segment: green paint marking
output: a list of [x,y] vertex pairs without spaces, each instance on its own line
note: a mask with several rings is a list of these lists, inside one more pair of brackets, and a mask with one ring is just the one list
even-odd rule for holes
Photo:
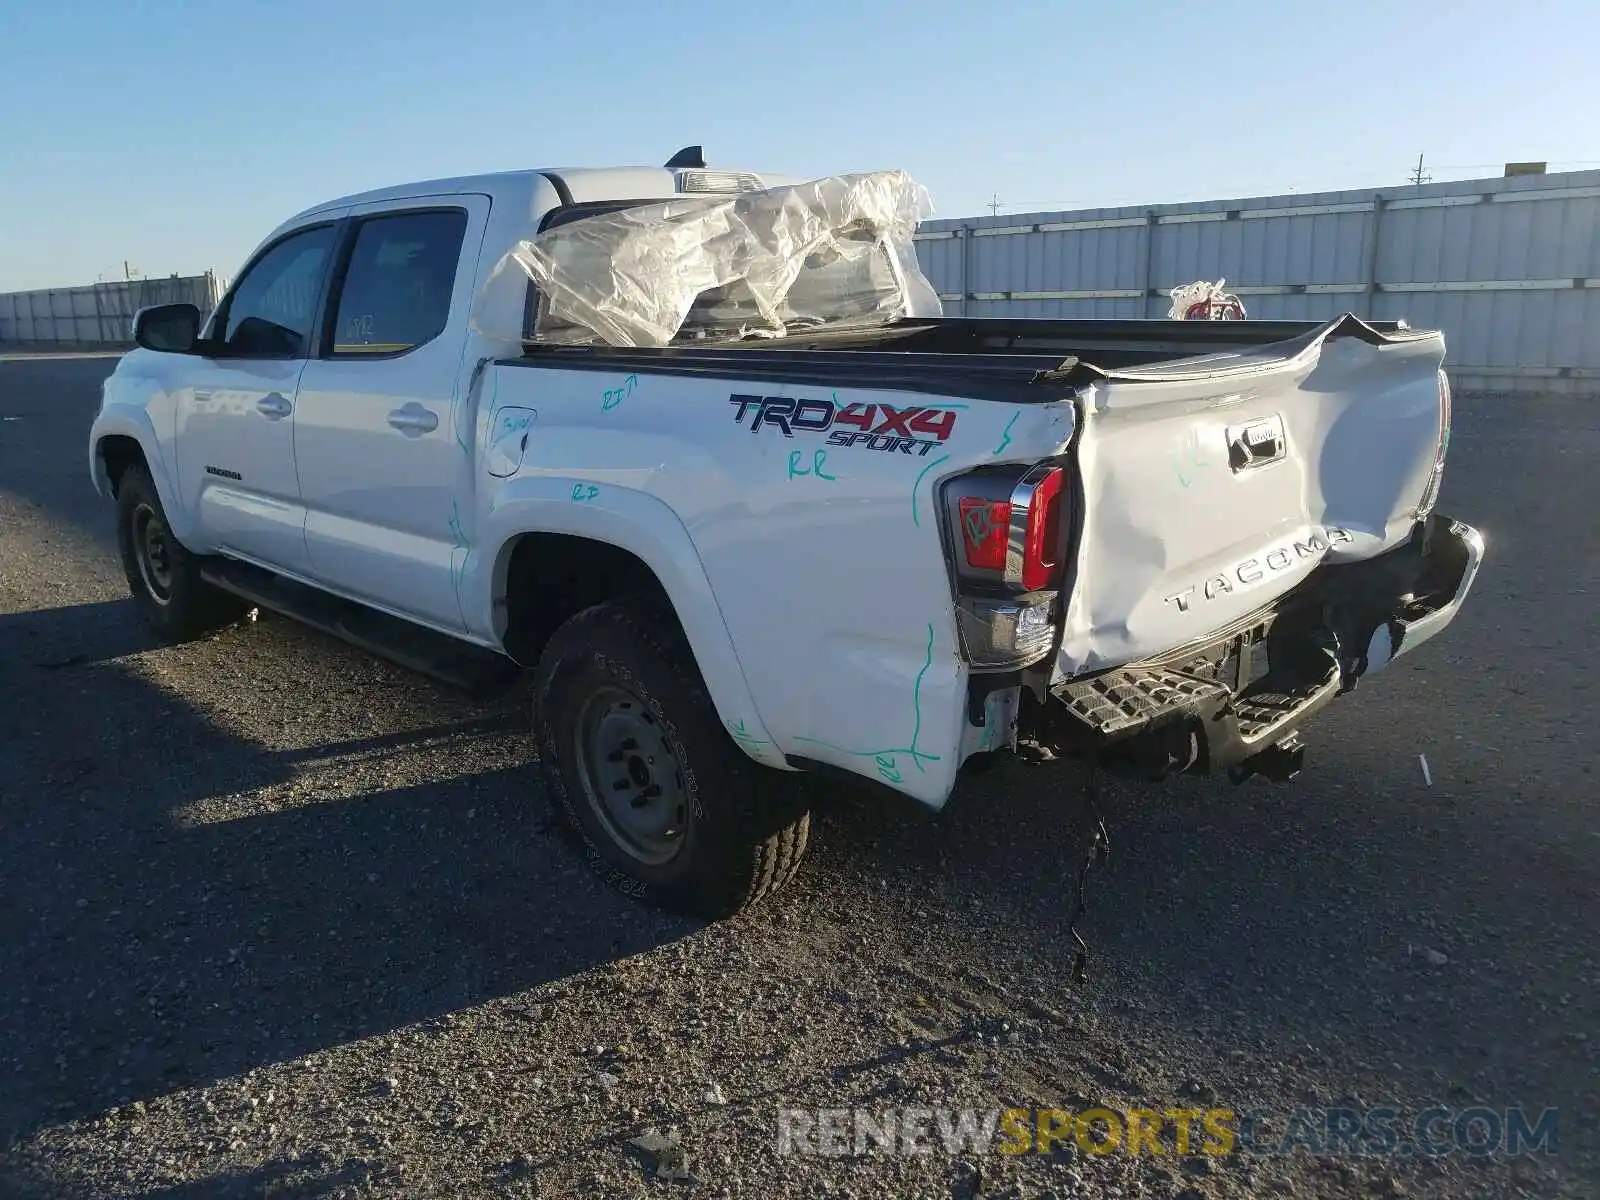
[[1190,429],[1172,455],[1172,465],[1175,476],[1181,487],[1188,489],[1198,471],[1212,466],[1212,461],[1208,455],[1203,452],[1203,444],[1198,431]]
[[[460,520],[457,498],[452,497],[452,510],[448,526],[454,540],[451,573],[453,585],[459,597],[459,587],[464,577],[471,552],[470,544],[466,538]],[[466,551],[459,565],[454,563],[454,551]]]
[[1010,432],[1021,413],[1014,413],[1002,431],[1002,436],[1003,440],[996,447],[992,453],[994,455],[999,455],[1011,444],[1012,440]]
[[923,479],[931,470],[948,460],[949,455],[945,455],[927,464],[918,474],[914,481],[911,501],[914,525],[920,528],[920,515],[918,510],[917,501],[918,490]]
[[744,721],[740,718],[737,722],[729,721],[725,723],[730,732],[737,737],[754,745],[765,745],[770,744],[768,741],[756,738],[746,730]]
[[920,704],[920,688],[927,671],[931,668],[935,633],[931,622],[927,627],[927,639],[924,664],[914,680],[913,702],[915,719],[911,741],[912,753],[915,757],[922,719]]
[[638,384],[638,376],[630,374],[624,381],[622,385],[614,389],[604,390],[602,398],[602,411],[609,411],[615,408],[633,393]]
[[968,536],[974,544],[981,544],[989,539],[996,530],[998,526],[993,516],[993,508],[987,504],[967,510],[962,519]]
[[764,754],[763,747],[770,745],[769,741],[762,739],[756,738],[746,730],[744,722],[741,718],[738,722],[725,721],[725,726],[738,744],[748,755],[754,758],[761,758]]
[[746,730],[744,722],[741,718],[738,722],[726,721],[725,725],[729,731],[740,744],[747,749],[769,745],[769,741],[756,738]]
[[451,413],[452,431],[458,447],[470,458],[470,448],[461,431],[461,393],[459,377],[451,390]]
[[[453,402],[452,413],[452,422],[456,435],[457,443],[467,457],[472,458],[472,448],[461,431],[461,423]],[[497,372],[493,378],[492,391],[487,405],[492,413],[497,411],[498,385],[499,376]],[[466,399],[470,402],[471,392],[469,388]],[[457,386],[459,390],[459,381]]]
[[787,478],[791,479],[813,475],[818,478],[835,482],[836,476],[827,473],[824,469],[827,451],[819,448],[813,451],[811,468],[807,469],[799,465],[804,452],[800,450],[794,450],[789,453],[787,467]]
[[913,698],[914,723],[909,746],[870,750],[857,750],[821,739],[797,736],[794,740],[828,748],[849,756],[873,758],[879,770],[879,774],[891,782],[902,782],[895,755],[908,755],[918,772],[925,772],[923,761],[937,762],[941,756],[920,751],[917,747],[922,721],[920,702],[920,690],[925,674],[932,666],[935,635],[933,624],[927,625],[927,640],[924,663],[914,679]]
[[461,432],[460,395],[459,379],[453,388],[451,397],[452,417],[452,426],[458,446],[464,454],[470,457],[470,448]]

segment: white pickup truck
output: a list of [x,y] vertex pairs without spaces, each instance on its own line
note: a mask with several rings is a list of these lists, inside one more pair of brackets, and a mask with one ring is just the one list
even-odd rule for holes
[[707,169],[692,151],[657,169],[535,170],[418,183],[334,200],[295,216],[266,238],[208,320],[186,304],[146,309],[105,391],[88,445],[96,489],[116,498],[121,552],[135,601],[165,638],[194,637],[253,605],[274,608],[438,675],[490,684],[533,671],[534,736],[554,789],[596,868],[628,893],[710,916],[732,913],[793,875],[810,823],[794,772],[843,772],[942,807],[963,770],[1006,752],[1094,761],[1151,778],[1187,771],[1288,778],[1301,766],[1300,730],[1317,709],[1450,623],[1476,575],[1484,545],[1473,529],[1433,513],[1450,425],[1442,336],[1394,324],[944,318],[910,251],[915,192],[898,172],[803,182]]

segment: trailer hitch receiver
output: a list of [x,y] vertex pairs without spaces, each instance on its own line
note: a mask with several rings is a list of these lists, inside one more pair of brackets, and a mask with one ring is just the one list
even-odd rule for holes
[[1292,733],[1259,753],[1229,768],[1229,776],[1236,785],[1242,783],[1254,775],[1260,775],[1274,782],[1287,782],[1299,774],[1303,768],[1306,748],[1298,733]]

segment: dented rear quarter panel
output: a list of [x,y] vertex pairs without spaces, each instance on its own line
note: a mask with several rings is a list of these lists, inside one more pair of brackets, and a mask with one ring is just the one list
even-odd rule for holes
[[[479,428],[486,439],[502,424],[501,409],[534,411],[526,452],[511,477],[488,481],[485,529],[552,528],[551,502],[564,507],[558,528],[616,540],[620,523],[633,519],[630,548],[654,566],[675,552],[665,516],[649,531],[631,517],[650,496],[682,526],[732,655],[719,653],[713,629],[689,632],[719,714],[751,756],[775,766],[800,756],[878,779],[934,807],[943,804],[954,783],[965,719],[967,668],[960,655],[935,499],[941,480],[984,463],[1030,462],[1064,450],[1074,427],[1074,404],[1015,405],[905,392],[853,389],[821,392],[765,382],[500,366]],[[732,397],[806,398],[877,409],[932,408],[955,413],[948,436],[908,452],[829,444],[830,431],[752,421],[757,411]],[[544,513],[526,508],[537,491]]]

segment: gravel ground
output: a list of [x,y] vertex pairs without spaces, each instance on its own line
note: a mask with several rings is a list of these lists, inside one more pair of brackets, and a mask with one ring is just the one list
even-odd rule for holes
[[[1075,984],[1063,921],[1085,831],[1077,777],[1068,769],[1008,764],[969,783],[942,815],[820,787],[813,853],[794,888],[748,916],[710,928],[641,909],[595,882],[549,815],[516,699],[484,706],[270,615],[181,648],[156,648],[137,624],[110,546],[110,512],[86,482],[84,436],[109,359],[0,362],[0,870],[0,1193],[21,1196],[1119,1196],[1207,1200],[1243,1196],[1591,1196],[1600,1191],[1599,830],[1591,673],[1600,546],[1597,409],[1580,401],[1460,402],[1444,507],[1485,529],[1494,555],[1452,631],[1334,707],[1314,731],[1308,774],[1287,787],[1184,781],[1157,791],[1112,785],[1101,797],[1115,849],[1090,886],[1088,978]],[[779,1108],[1000,1106],[1261,1109],[1270,1128],[1299,1106],[1560,1108],[1556,1155],[1409,1157],[949,1153],[831,1158],[776,1153]],[[676,1136],[699,1183],[656,1178],[657,1155],[629,1144],[646,1130]]]

